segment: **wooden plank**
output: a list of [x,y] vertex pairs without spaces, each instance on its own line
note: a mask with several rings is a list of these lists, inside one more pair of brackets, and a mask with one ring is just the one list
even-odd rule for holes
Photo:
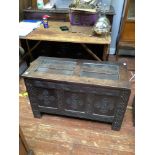
[[134,155],[134,152],[120,151],[108,149],[93,147],[90,147],[82,145],[75,144],[74,146],[73,144],[73,149],[72,154],[75,155]]
[[63,128],[63,126],[62,126],[59,128],[54,127],[47,125],[42,124],[38,126],[38,131],[36,137],[36,138],[38,141],[42,141],[44,140],[50,143],[54,141],[70,143],[75,144],[79,144],[84,145],[90,147],[98,148],[103,149],[110,149],[114,150],[131,152],[134,151],[134,141],[132,137],[114,136],[109,135],[92,131],[77,129],[75,130],[67,128]]
[[93,147],[87,146],[76,144],[74,146],[73,144],[73,149],[72,154],[75,155],[111,155],[111,150],[109,149],[110,150],[105,149],[101,149]]
[[54,140],[49,143],[48,141],[44,141],[36,139],[33,140],[32,138],[31,141],[28,142],[35,144],[33,147],[33,148],[35,155],[70,155],[70,154],[72,150],[72,144],[69,143],[56,141]]

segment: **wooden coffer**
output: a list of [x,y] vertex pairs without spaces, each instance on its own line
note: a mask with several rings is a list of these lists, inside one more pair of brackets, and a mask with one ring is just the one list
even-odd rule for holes
[[124,115],[127,105],[130,93],[129,83],[128,78],[127,70],[127,66],[119,63],[103,62],[84,60],[68,59],[64,58],[38,57],[35,61],[31,63],[30,67],[25,71],[23,75],[25,83],[28,93],[34,117],[40,118],[42,113],[45,113],[61,115],[88,119],[105,122],[112,123],[112,130],[120,130]]

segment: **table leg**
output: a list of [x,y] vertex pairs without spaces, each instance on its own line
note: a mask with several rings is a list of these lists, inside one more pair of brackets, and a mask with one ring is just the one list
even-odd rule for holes
[[27,38],[26,40],[26,44],[28,49],[28,51],[31,61],[33,60],[33,56],[32,56],[28,42]]
[[99,61],[102,62],[102,60],[89,49],[85,44],[81,44],[84,49],[92,56],[94,56],[92,57]]
[[104,61],[108,61],[109,53],[109,46],[110,45],[106,44],[104,46],[102,60]]
[[28,42],[28,40],[26,40],[27,48],[28,48],[28,52],[30,56],[30,59],[33,60],[33,57],[31,53],[34,49],[38,47],[38,45],[42,42],[40,40],[30,49]]

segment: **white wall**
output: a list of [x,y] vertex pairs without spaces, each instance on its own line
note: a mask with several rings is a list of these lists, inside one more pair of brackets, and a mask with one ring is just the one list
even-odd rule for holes
[[68,7],[72,1],[73,0],[53,0],[57,7],[58,8],[68,8]]
[[116,15],[114,15],[112,29],[112,35],[111,33],[112,37],[112,41],[110,47],[110,54],[114,54],[116,49],[116,41],[119,29],[121,17],[123,7],[124,1],[125,0],[112,0],[111,3],[111,4],[114,8],[115,12]]

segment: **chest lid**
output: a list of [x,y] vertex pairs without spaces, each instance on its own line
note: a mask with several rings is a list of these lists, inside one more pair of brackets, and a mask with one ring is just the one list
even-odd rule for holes
[[127,67],[124,65],[120,63],[105,62],[101,62],[89,60],[81,60],[73,59],[63,58],[45,57],[41,56],[31,63],[30,67],[24,72],[22,76],[26,78],[42,79],[50,81],[51,80],[68,82],[86,84],[115,87],[122,88],[130,89],[129,88],[129,83],[128,78]]

